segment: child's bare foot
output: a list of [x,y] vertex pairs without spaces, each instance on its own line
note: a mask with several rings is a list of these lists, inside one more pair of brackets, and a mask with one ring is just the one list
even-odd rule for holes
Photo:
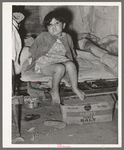
[[75,89],[77,90],[72,89],[77,95],[80,99],[81,100],[83,101],[85,97],[85,93],[81,90],[79,89]]
[[56,103],[60,104],[60,98],[59,93],[55,92],[51,90],[50,92],[52,99],[53,102]]

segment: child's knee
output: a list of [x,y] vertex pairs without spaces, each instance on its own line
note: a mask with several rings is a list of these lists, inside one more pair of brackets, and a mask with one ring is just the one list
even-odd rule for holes
[[65,73],[65,69],[66,69],[64,65],[62,64],[57,64],[56,69],[55,71],[61,73]]
[[68,61],[66,64],[66,68],[75,68],[75,64],[71,61]]

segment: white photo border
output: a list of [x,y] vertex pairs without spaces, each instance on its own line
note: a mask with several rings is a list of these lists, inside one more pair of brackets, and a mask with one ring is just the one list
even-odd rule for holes
[[2,64],[3,70],[2,74],[3,80],[2,78],[3,88],[3,95],[2,108],[3,114],[2,118],[3,118],[2,123],[3,127],[2,132],[3,130],[3,147],[6,148],[15,148],[17,147],[22,148],[26,147],[27,148],[31,147],[32,148],[40,147],[50,148],[48,147],[56,148],[58,144],[53,144],[49,145],[49,144],[44,145],[40,144],[30,145],[26,144],[11,144],[12,138],[11,140],[12,136],[11,127],[12,127],[11,122],[11,105],[11,87],[12,83],[11,74],[12,76],[11,69],[12,47],[11,37],[12,33],[11,34],[12,25],[11,27],[12,21],[12,12],[12,6],[15,5],[21,5],[25,6],[28,5],[33,6],[33,5],[37,6],[50,5],[86,5],[105,6],[118,6],[119,8],[119,15],[118,13],[119,18],[119,22],[118,30],[119,36],[118,34],[119,42],[119,56],[118,63],[119,71],[118,85],[119,83],[118,92],[119,98],[118,103],[119,111],[118,117],[119,115],[118,122],[119,125],[118,130],[118,144],[112,144],[108,145],[104,144],[105,145],[100,144],[96,145],[97,144],[80,145],[76,145],[74,144],[70,145],[64,144],[64,146],[71,146],[71,148],[75,147],[77,148],[84,147],[82,148],[89,147],[95,147],[106,148],[113,147],[111,148],[121,147],[122,145],[122,96],[121,98],[122,92],[122,69],[121,71],[122,65],[122,49],[121,45],[122,41],[121,42],[122,32],[121,28],[122,30],[121,6],[121,2],[49,2],[51,3],[45,2],[3,2],[2,5],[2,38],[3,36],[2,45],[3,43],[2,52],[3,61]]

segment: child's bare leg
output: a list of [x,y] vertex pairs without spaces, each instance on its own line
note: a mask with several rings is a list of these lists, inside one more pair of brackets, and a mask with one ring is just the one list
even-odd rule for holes
[[52,98],[55,103],[60,103],[59,88],[59,84],[61,80],[65,74],[65,66],[61,64],[56,64],[55,67],[54,74],[53,72],[52,86],[51,94]]
[[83,100],[85,95],[85,93],[81,90],[78,88],[78,81],[77,70],[75,64],[71,61],[67,61],[69,62],[64,63],[66,67],[66,72],[67,70],[70,79],[73,90],[78,96],[81,100]]
[[52,88],[50,92],[52,97],[52,101],[56,103],[60,103],[59,88],[59,84],[65,73],[65,66],[62,64],[55,64],[51,65],[47,67],[44,68],[43,72],[48,72],[48,69],[52,74],[52,78],[53,76],[52,81]]

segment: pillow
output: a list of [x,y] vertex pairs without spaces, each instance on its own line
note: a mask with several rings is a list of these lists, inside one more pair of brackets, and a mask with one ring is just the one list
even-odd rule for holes
[[76,48],[79,49],[85,49],[85,44],[87,41],[91,41],[95,44],[98,45],[98,43],[100,40],[101,39],[92,34],[88,33],[80,33],[79,35],[78,33],[77,40],[78,38]]
[[100,58],[105,54],[108,53],[105,49],[102,48],[98,45],[97,45],[91,41],[87,40],[89,41],[85,42],[85,50],[87,50],[91,52],[92,54]]
[[92,54],[92,53],[81,50],[76,50],[77,54],[77,58],[84,58],[89,60],[93,60],[98,61],[96,60],[100,61],[100,58]]
[[110,54],[117,56],[118,56],[118,36],[114,35],[110,35],[102,39],[98,42],[100,46],[101,47],[107,50],[109,53]]
[[77,40],[80,40],[85,38],[90,40],[96,43],[98,43],[100,40],[100,38],[90,33],[81,33],[77,35]]

